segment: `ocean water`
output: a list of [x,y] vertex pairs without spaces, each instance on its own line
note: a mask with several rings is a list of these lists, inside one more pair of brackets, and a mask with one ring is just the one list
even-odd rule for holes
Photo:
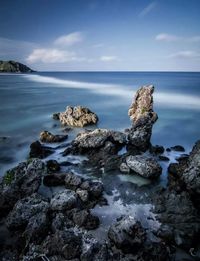
[[[52,113],[63,111],[67,105],[79,105],[86,106],[98,114],[99,120],[98,125],[89,128],[107,128],[122,131],[131,125],[127,112],[136,91],[142,85],[151,84],[155,85],[154,102],[154,109],[158,114],[159,118],[153,128],[152,143],[168,147],[179,144],[185,146],[186,154],[190,151],[196,140],[200,139],[200,73],[142,72],[44,72],[46,73],[23,74],[0,74],[0,177],[4,174],[6,170],[27,159],[30,144],[39,138],[39,133],[45,129],[56,134],[63,133],[63,127],[56,121],[52,120]],[[82,169],[74,167],[69,167],[63,171],[71,170],[78,175],[87,176],[103,181],[105,190],[105,196],[109,202],[108,206],[97,206],[91,211],[99,217],[102,225],[93,232],[104,239],[109,225],[118,217],[126,213],[133,215],[147,228],[154,230],[158,228],[159,224],[151,211],[153,207],[149,201],[149,193],[157,185],[167,185],[167,167],[169,163],[160,162],[163,168],[163,173],[156,183],[135,175],[122,175],[119,171],[113,173],[95,172],[90,169]],[[49,157],[60,161],[67,160],[77,163],[82,161],[86,157],[61,156],[62,148]],[[73,139],[81,129],[76,127],[69,134],[69,141]],[[166,153],[172,163],[180,153],[170,152]],[[42,187],[40,192],[48,194],[55,190]]]

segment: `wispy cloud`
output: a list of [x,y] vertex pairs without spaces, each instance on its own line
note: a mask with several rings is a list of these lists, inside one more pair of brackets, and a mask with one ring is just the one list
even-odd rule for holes
[[164,41],[168,42],[177,41],[181,39],[181,38],[175,35],[164,33],[160,33],[162,34],[159,34],[154,38],[158,41]]
[[91,47],[96,48],[100,48],[104,47],[104,44],[102,43],[97,43],[99,44],[95,44]]
[[157,35],[156,34],[155,40],[160,41],[171,42],[180,41],[191,42],[195,43],[196,42],[200,42],[200,36],[186,37],[179,36],[171,34],[165,33],[161,33]]
[[150,12],[154,10],[157,4],[156,1],[154,1],[150,3],[145,7],[144,8],[139,14],[139,17],[143,17],[150,13]]
[[40,62],[45,63],[62,63],[74,61],[82,61],[86,58],[81,57],[77,57],[76,53],[75,52],[71,52],[64,50],[54,49],[48,48],[44,48],[42,49],[36,49],[26,58],[27,62],[32,63]]
[[184,51],[181,51],[174,53],[170,55],[169,54],[169,58],[176,58],[187,59],[200,58],[200,53],[194,51],[188,50]]
[[79,32],[75,32],[65,35],[63,35],[57,38],[54,42],[55,45],[62,46],[71,46],[77,43],[82,42],[84,37],[83,38],[83,33]]
[[101,56],[100,59],[101,61],[106,62],[116,61],[119,60],[117,56]]

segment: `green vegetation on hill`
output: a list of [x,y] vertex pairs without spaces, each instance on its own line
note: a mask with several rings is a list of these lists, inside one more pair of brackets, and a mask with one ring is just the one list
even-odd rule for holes
[[34,72],[34,71],[25,65],[21,63],[14,61],[1,61],[0,59],[0,72],[4,72],[17,73],[27,73]]

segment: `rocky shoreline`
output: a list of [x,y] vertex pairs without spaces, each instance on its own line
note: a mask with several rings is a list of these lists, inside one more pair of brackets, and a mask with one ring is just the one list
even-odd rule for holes
[[[85,130],[77,135],[72,142],[67,143],[68,134],[55,135],[47,131],[40,132],[40,141],[33,142],[30,146],[29,159],[7,172],[0,183],[0,227],[1,231],[0,240],[0,260],[8,261],[15,260],[31,261],[48,260],[54,261],[71,260],[153,260],[200,260],[200,252],[200,141],[197,141],[189,155],[184,154],[184,148],[179,145],[166,149],[160,145],[153,146],[150,141],[153,125],[159,117],[153,110],[153,86],[143,86],[137,92],[128,113],[132,122],[132,126],[123,132],[104,129]],[[113,178],[113,173],[120,173],[124,177],[136,175],[149,181],[152,189],[148,191],[148,187],[134,187],[134,194],[130,194],[130,200],[139,193],[143,196],[138,199],[139,204],[143,202],[143,198],[148,202],[152,216],[146,216],[147,226],[130,211],[120,214],[105,231],[103,241],[97,231],[102,225],[102,217],[94,212],[98,208],[106,208],[112,213],[112,207],[106,194],[105,184],[100,180],[79,175],[74,171],[75,167],[85,173],[88,169],[94,172],[109,175]],[[79,107],[67,107],[66,112],[53,114],[53,118],[70,127],[67,132],[73,127],[97,124],[98,116],[87,108]],[[162,176],[162,167],[160,162],[169,160],[165,153],[167,151],[178,151],[182,153],[175,163],[168,164],[168,185],[163,187],[156,182]],[[70,156],[81,156],[84,160],[79,163],[72,163],[67,160],[60,162],[50,157],[58,150],[64,159]],[[56,147],[48,144],[59,143]]]

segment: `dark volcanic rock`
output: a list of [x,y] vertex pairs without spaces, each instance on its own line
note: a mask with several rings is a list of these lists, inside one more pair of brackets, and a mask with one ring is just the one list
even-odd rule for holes
[[180,145],[176,145],[176,146],[171,147],[171,151],[172,150],[179,152],[184,152],[185,151],[184,147]]
[[160,154],[158,158],[160,159],[158,160],[165,161],[169,161],[170,160],[167,156],[161,155]]
[[45,158],[53,153],[55,151],[52,148],[43,146],[41,144],[39,141],[37,141],[33,142],[30,146],[30,150],[29,157],[32,158],[38,158],[42,159]]
[[108,232],[108,236],[110,240],[114,243],[116,247],[121,249],[124,253],[134,253],[138,251],[138,250],[143,244],[146,238],[146,234],[144,230],[141,226],[139,222],[136,222],[136,221],[133,217],[129,216],[125,216],[119,220],[114,224],[111,226]]
[[48,174],[50,175],[45,175],[43,179],[43,184],[46,186],[50,186],[48,187],[55,186],[64,186],[65,184],[65,176],[67,175],[63,174]]
[[4,177],[2,182],[0,185],[1,189],[0,194],[0,215],[4,214],[5,215],[14,205],[17,201],[18,200],[24,197],[28,196],[32,194],[38,190],[41,184],[42,180],[42,178],[47,172],[45,165],[42,161],[38,159],[35,159],[30,162],[25,162],[21,163],[16,167],[8,171],[7,172]]
[[97,124],[98,118],[96,114],[87,108],[80,106],[75,107],[67,106],[66,111],[59,114],[59,118],[62,124],[76,127],[83,127],[87,125]]
[[59,117],[60,113],[53,113],[52,118],[55,120],[59,120]]
[[63,141],[67,139],[68,137],[68,135],[55,135],[47,131],[44,131],[40,133],[40,141],[46,143],[62,142]]
[[151,158],[143,155],[131,156],[133,155],[126,157],[126,163],[128,167],[136,173],[146,178],[155,178],[162,174],[162,168],[154,158]]
[[34,71],[25,65],[21,63],[14,61],[0,61],[0,72],[19,73],[27,73],[34,72]]
[[58,162],[55,160],[48,160],[46,163],[48,171],[49,172],[56,172],[60,170],[60,166]]
[[151,84],[150,86],[144,86],[139,89],[136,93],[134,100],[127,114],[131,117],[130,118],[133,123],[133,125],[129,131],[128,140],[129,138],[129,143],[133,146],[139,148],[139,150],[145,151],[149,148],[150,144],[150,140],[152,132],[152,128],[158,117],[156,113],[153,110],[153,96],[154,88]]
[[99,218],[97,216],[93,216],[90,212],[89,210],[78,210],[73,213],[73,219],[74,223],[80,227],[84,227],[84,228],[89,230],[96,229],[99,225]]
[[64,190],[56,193],[55,193],[53,197],[50,202],[50,206],[53,211],[63,211],[71,209],[75,207],[77,203],[77,196],[75,192],[67,189]]
[[65,184],[67,188],[72,188],[74,189],[78,188],[81,184],[83,180],[81,177],[76,175],[72,173],[67,173],[65,176]]
[[159,145],[152,146],[151,144],[150,151],[152,154],[160,154],[164,153],[164,147]]
[[91,198],[98,198],[102,195],[103,191],[103,184],[101,182],[95,181],[87,181],[89,180],[85,181],[81,184],[81,188],[88,191]]

